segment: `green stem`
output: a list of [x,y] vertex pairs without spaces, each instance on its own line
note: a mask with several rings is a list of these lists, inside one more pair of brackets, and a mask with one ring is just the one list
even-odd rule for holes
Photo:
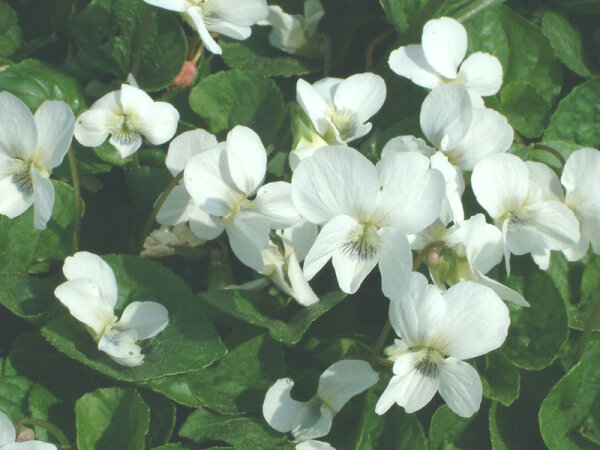
[[134,78],[137,80],[138,73],[146,35],[150,20],[153,13],[152,8],[148,4],[144,4],[145,8],[145,12],[143,20],[142,25],[141,31],[137,42],[131,66],[130,71]]
[[472,3],[454,14],[454,18],[459,22],[463,22],[485,9],[494,5],[504,3],[505,0],[477,0]]
[[132,163],[133,167],[138,168],[140,168],[141,167],[139,153],[136,151],[132,156]]
[[19,427],[23,425],[30,425],[39,426],[44,428],[52,434],[59,442],[60,446],[69,446],[70,442],[63,432],[57,427],[46,421],[29,417],[24,417],[15,422],[15,428],[18,430]]
[[143,246],[146,236],[148,235],[157,215],[167,198],[171,192],[183,178],[184,173],[183,169],[178,175],[174,177],[161,193],[142,230],[138,244],[138,249],[137,253],[140,253],[143,248]]
[[591,315],[580,338],[576,351],[575,356],[575,362],[579,361],[583,355],[585,348],[587,344],[591,338],[593,332],[600,317],[600,297]]
[[551,154],[555,157],[557,158],[561,165],[563,168],[566,162],[565,159],[561,153],[557,150],[551,147],[544,144],[534,144],[534,149],[538,150],[542,150],[547,152]]
[[331,69],[331,40],[329,36],[325,33],[321,33],[323,41],[323,57],[324,61],[323,76],[328,77],[330,73]]
[[82,206],[81,191],[79,174],[74,150],[72,146],[68,151],[68,157],[74,193],[75,215],[74,235],[75,245],[75,250],[79,251],[80,247],[81,237]]

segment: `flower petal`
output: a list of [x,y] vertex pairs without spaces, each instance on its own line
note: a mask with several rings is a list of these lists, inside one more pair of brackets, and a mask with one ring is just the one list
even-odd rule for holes
[[298,79],[297,84],[297,98],[296,100],[309,117],[315,128],[320,135],[324,135],[327,130],[327,124],[318,119],[325,117],[330,109],[330,105],[326,101],[319,93],[316,89],[303,79]]
[[170,140],[175,134],[180,116],[176,108],[170,104],[165,102],[155,102],[150,105],[139,112],[139,117],[142,122],[140,130],[141,134],[145,136],[151,144],[156,145],[162,144]]
[[309,306],[318,302],[319,298],[314,292],[307,281],[304,278],[302,269],[295,254],[292,253],[288,258],[287,265],[287,278],[289,279],[291,290],[291,295],[297,302],[303,306]]
[[318,233],[318,228],[316,225],[304,220],[301,220],[292,227],[282,230],[280,234],[282,238],[286,254],[294,253],[299,261],[303,260],[315,241]]
[[241,262],[258,272],[262,272],[263,266],[262,251],[266,246],[269,240],[269,234],[270,230],[267,220],[260,216],[255,214],[238,214],[233,221],[234,222],[225,225],[232,251]]
[[467,47],[467,33],[464,27],[460,22],[448,17],[442,17],[442,18],[431,20],[426,23],[423,29],[422,40],[423,51],[428,62],[435,70],[446,78],[453,79],[457,78],[457,70],[466,53]]
[[197,129],[185,132],[179,135],[170,143],[168,152],[165,163],[172,175],[175,176],[185,169],[186,164],[191,160],[193,156],[204,151],[212,149],[218,146],[218,142],[215,136],[202,129]]
[[151,108],[154,103],[153,99],[144,91],[137,87],[125,83],[121,85],[120,96],[120,103],[122,107],[123,114],[133,116],[138,114],[138,113]]
[[435,149],[427,145],[423,139],[408,135],[394,137],[386,143],[381,153],[381,158],[395,153],[404,152],[414,152],[419,153],[427,157],[431,157],[436,151]]
[[274,229],[283,228],[287,228],[295,224],[301,219],[292,202],[291,193],[291,184],[283,181],[267,183],[258,189],[255,200],[252,203],[252,210],[265,217],[269,223],[269,226]]
[[190,219],[191,210],[197,208],[191,198],[184,185],[180,183],[173,189],[164,202],[156,216],[156,222],[162,225],[174,226],[186,222]]
[[401,76],[409,79],[415,84],[426,88],[433,89],[444,83],[444,81],[437,72],[429,63],[425,57],[422,45],[412,45],[404,46],[392,51],[388,59],[388,63],[392,71]]
[[[356,292],[364,280],[378,263],[377,253],[370,254],[366,256],[362,256],[344,247],[333,254],[332,261],[340,288],[344,293],[352,294]],[[357,225],[356,229],[361,225]]]
[[110,133],[110,123],[114,116],[113,112],[107,109],[101,108],[93,108],[83,113],[78,117],[74,127],[74,136],[81,145],[88,147],[96,147],[101,145],[106,140]]
[[51,217],[55,199],[54,187],[52,183],[48,178],[44,176],[36,169],[31,169],[31,173],[33,186],[34,221],[34,227],[41,230],[45,229],[47,223]]
[[197,6],[193,6],[195,7],[188,8],[186,12],[189,17],[194,28],[198,31],[200,39],[204,44],[207,50],[214,54],[222,55],[222,49],[212,37],[204,22],[203,12],[201,8]]
[[136,340],[142,340],[151,338],[161,332],[168,324],[169,319],[167,309],[162,305],[156,302],[148,301],[141,302],[137,301],[131,303],[125,308],[117,325],[123,329],[135,332]]
[[16,431],[12,421],[8,417],[7,415],[0,411],[0,446],[3,446],[7,444],[14,443],[16,439]]
[[233,24],[224,20],[221,20],[217,18],[213,18],[207,28],[209,31],[218,33],[229,37],[233,39],[240,40],[244,40],[251,36],[251,27],[247,26],[241,26]]
[[399,295],[406,290],[410,282],[410,275],[412,268],[412,255],[407,237],[401,230],[391,227],[386,227],[379,230],[380,245],[378,254],[379,262],[379,269],[381,274],[382,284],[382,290],[385,296],[389,298],[393,298]]
[[459,359],[467,359],[482,355],[500,347],[506,338],[510,321],[507,307],[493,290],[473,282],[465,281],[453,286],[443,295],[447,305],[447,309],[443,323],[443,351],[446,355],[453,356]]
[[461,64],[459,72],[459,77],[469,91],[481,96],[488,96],[496,94],[501,88],[503,76],[503,69],[501,64],[496,57],[487,53],[477,52],[472,54]]
[[335,413],[339,412],[346,403],[353,397],[361,393],[377,383],[379,376],[366,361],[356,360],[342,360],[333,364],[325,370],[319,379],[317,394],[318,397],[325,402],[327,406],[331,407]]
[[529,307],[530,305],[524,298],[523,296],[514,290],[502,284],[497,281],[490,278],[475,271],[475,276],[473,280],[477,283],[487,287],[491,289],[502,299],[523,307]]
[[261,20],[266,18],[268,14],[268,8],[265,0],[212,0],[212,2],[218,10],[217,16],[231,23],[242,26],[250,26]]
[[267,423],[275,430],[284,433],[291,431],[297,424],[297,416],[305,403],[296,401],[291,398],[291,391],[295,383],[290,378],[284,378],[276,381],[274,385],[270,387],[265,396],[262,408],[263,415]]
[[338,110],[348,110],[355,113],[359,123],[364,123],[381,109],[386,97],[386,86],[383,78],[378,75],[371,73],[362,73],[353,75],[342,81],[335,92],[334,103]]
[[135,334],[124,331],[115,330],[111,330],[111,334],[103,334],[98,344],[98,349],[107,353],[109,357],[119,364],[128,367],[135,367],[142,364],[144,357],[141,353],[141,348],[135,344],[136,338]]
[[36,125],[33,116],[27,106],[23,102],[13,95],[7,92],[0,92],[0,152],[12,157],[18,157],[25,160],[29,159],[34,152],[38,138]]
[[297,444],[295,448],[297,450],[336,450],[329,443],[323,442],[316,440],[311,439],[311,440],[304,441]]
[[323,406],[315,399],[304,404],[297,417],[298,423],[292,431],[293,436],[297,442],[321,437],[329,433],[332,425],[333,416],[331,412],[327,407]]
[[125,159],[134,154],[141,146],[143,141],[141,136],[138,134],[127,139],[123,139],[116,135],[112,135],[109,141],[112,146],[117,150],[122,158]]
[[12,218],[17,217],[28,209],[34,201],[34,195],[27,189],[23,189],[20,183],[16,183],[12,173],[5,173],[12,166],[21,162],[17,160],[0,153],[0,214]]
[[37,110],[34,117],[38,133],[38,140],[35,153],[36,163],[46,169],[52,169],[60,165],[71,144],[75,122],[75,118],[71,109],[65,102],[59,101],[45,101]]
[[378,190],[377,171],[371,162],[357,151],[348,147],[338,146],[320,148],[312,157],[302,160],[294,172],[292,179],[292,200],[299,213],[310,222],[321,224],[338,215],[348,215],[360,221],[367,221],[376,207],[375,202]]
[[145,3],[162,8],[173,11],[178,12],[183,12],[186,10],[187,4],[186,0],[144,0]]
[[231,177],[237,187],[244,193],[249,195],[255,192],[258,187],[262,184],[266,173],[267,158],[266,151],[259,137],[254,131],[249,128],[241,126],[237,126],[228,133],[227,138],[226,149],[228,161],[228,165]]
[[192,233],[201,239],[210,240],[217,238],[224,231],[224,227],[220,219],[207,213],[196,207],[190,213],[189,227]]
[[116,304],[117,298],[117,285],[113,270],[103,259],[93,253],[85,252],[79,252],[71,256],[66,258],[63,267],[63,272],[67,280],[74,280],[79,278],[90,279],[101,290],[101,295],[105,301],[109,303],[112,310]]
[[480,405],[482,398],[482,384],[479,376],[476,370],[469,364],[454,358],[447,358],[440,363],[440,381],[439,390],[440,394],[452,411],[462,417],[470,417],[479,410]]

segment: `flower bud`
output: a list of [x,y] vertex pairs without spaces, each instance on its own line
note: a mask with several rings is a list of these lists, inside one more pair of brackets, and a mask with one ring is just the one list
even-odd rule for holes
[[179,74],[172,83],[172,87],[176,88],[181,87],[186,87],[192,84],[194,81],[198,70],[196,64],[192,61],[185,61],[183,66]]
[[24,426],[20,427],[18,432],[16,442],[22,442],[31,441],[35,440],[35,434],[34,430],[28,427]]

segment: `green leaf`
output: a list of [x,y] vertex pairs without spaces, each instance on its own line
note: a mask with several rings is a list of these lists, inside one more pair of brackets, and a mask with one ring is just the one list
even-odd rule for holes
[[549,102],[545,100],[531,84],[527,82],[512,82],[514,83],[505,84],[500,95],[500,112],[506,116],[513,128],[528,138],[534,138],[540,136],[543,132],[551,111],[551,106]]
[[585,62],[588,58],[583,47],[581,36],[576,28],[562,15],[554,11],[545,11],[542,16],[541,25],[541,30],[548,39],[556,55],[570,70],[583,77],[590,77],[592,74],[587,66]]
[[496,400],[506,406],[510,406],[519,396],[520,384],[520,375],[518,370],[507,357],[500,352],[492,352],[486,356],[486,365],[484,370],[480,372],[480,375],[483,386],[483,395],[492,400]]
[[21,418],[27,415],[27,396],[32,384],[28,379],[20,376],[8,376],[6,377],[0,378],[0,411],[8,415],[13,421]]
[[[581,295],[579,299],[567,304],[567,309],[569,320],[569,327],[579,330],[584,330],[588,322],[596,305],[600,300],[600,258],[595,257],[590,263],[585,266],[581,282]],[[592,329],[596,331],[600,330],[600,324],[598,324]]]
[[492,53],[499,58],[504,70],[504,87],[516,82],[529,82],[546,102],[550,102],[560,93],[562,81],[562,69],[558,60],[554,57],[552,49],[547,39],[538,28],[533,25],[523,17],[504,6],[489,8],[467,20],[464,24],[468,31],[470,52],[480,51]]
[[[598,402],[600,391],[600,372],[598,368],[600,364],[600,342],[590,342],[582,358],[550,391],[542,403],[539,413],[540,429],[545,442],[550,448],[571,449],[582,448],[579,443],[573,441],[571,435],[572,430],[584,430],[588,427],[593,427],[597,433],[599,416],[590,415],[593,405]],[[594,412],[598,413],[598,408],[594,408]]]
[[204,315],[198,302],[187,285],[178,277],[159,263],[136,256],[122,255],[109,255],[104,258],[114,271],[118,287],[118,299],[116,309],[118,317],[126,305],[134,301],[155,301],[165,306],[169,313],[169,325],[153,339],[141,343],[145,358],[142,365],[131,368],[121,366],[112,361],[106,354],[98,350],[97,345],[82,325],[66,312],[58,315],[42,328],[42,334],[51,344],[71,358],[75,359],[100,372],[120,380],[129,381],[140,381],[199,370],[224,355],[225,349],[218,336]]
[[338,291],[329,293],[321,297],[318,303],[301,309],[285,321],[280,318],[273,318],[268,315],[273,312],[267,310],[272,307],[273,299],[269,299],[266,295],[250,291],[228,290],[218,290],[199,294],[202,299],[220,311],[246,322],[269,330],[269,333],[274,340],[288,344],[294,344],[298,342],[314,321],[339,303],[345,298],[345,294]]
[[[568,329],[566,309],[560,294],[547,274],[540,272],[535,272],[522,280],[522,294],[532,307],[526,308],[511,308],[511,324],[507,338],[502,348],[505,355],[518,367],[529,370],[539,370],[548,366],[556,359],[557,355],[568,336]],[[514,289],[518,277],[511,277],[508,282]],[[552,330],[551,334],[548,330]]]
[[283,376],[285,367],[283,350],[281,345],[264,336],[258,336],[247,341],[231,350],[217,365],[197,372],[152,380],[149,383],[151,388],[174,400],[187,406],[196,407],[204,406],[223,414],[237,414],[256,410],[260,408],[266,391],[275,381]]
[[437,409],[432,418],[429,430],[429,435],[428,442],[430,450],[437,450],[441,448],[446,448],[447,445],[458,441],[468,427],[475,416],[468,418],[463,418],[453,413],[446,404]]
[[[71,21],[69,31],[75,43],[75,51],[71,65],[74,71],[79,71],[82,77],[87,79],[115,77],[125,80],[132,67],[139,44],[143,38],[143,47],[141,52],[138,73],[136,80],[142,89],[149,91],[156,91],[169,86],[179,73],[184,64],[187,53],[187,42],[184,31],[176,14],[152,7],[139,0],[94,0]],[[146,11],[150,14],[146,23]]]
[[216,134],[230,129],[237,125],[244,125],[251,128],[264,138],[268,135],[277,119],[283,111],[283,101],[281,92],[275,83],[265,76],[258,73],[235,71],[220,72],[202,79],[192,90],[189,98],[191,109],[208,122],[210,132]]
[[119,449],[128,450],[141,450],[145,448],[145,437],[148,432],[150,420],[150,410],[139,394],[134,390],[118,388],[108,388],[97,390],[82,397],[77,401],[75,408],[77,431],[77,446],[79,450],[114,450],[117,445]]
[[286,435],[271,429],[263,420],[258,421],[244,416],[220,416],[203,409],[198,409],[190,415],[182,426],[179,432],[181,436],[192,440],[197,443],[202,443],[208,441],[221,441],[233,445],[236,449],[244,450],[283,448],[294,448],[293,444],[287,444]]
[[598,147],[600,143],[600,104],[596,101],[600,96],[600,78],[593,78],[575,87],[559,104],[551,119],[543,138],[545,142],[557,140],[575,143],[582,146]]
[[76,81],[72,78],[37,60],[27,59],[0,72],[0,91],[7,91],[20,98],[34,112],[45,100],[62,100],[68,104],[76,115],[85,110],[85,101],[82,93]]
[[14,10],[5,2],[0,2],[0,57],[7,57],[16,51],[21,46],[21,29],[17,22],[17,16]]
[[142,392],[142,397],[144,401],[150,408],[150,424],[148,433],[146,437],[146,448],[151,448],[168,442],[172,435],[174,430],[176,417],[176,408],[174,404],[164,397],[150,392]]
[[19,21],[23,30],[23,37],[27,40],[40,37],[46,37],[63,30],[66,26],[72,12],[76,0],[8,0],[8,2],[15,10],[19,18]]
[[389,22],[394,25],[398,32],[404,32],[408,26],[412,22],[427,3],[427,0],[379,0],[379,2],[384,11]]
[[[75,436],[74,421],[75,417],[73,412],[74,402],[66,402],[44,387],[36,384],[32,388],[29,394],[27,402],[29,407],[29,415],[33,418],[46,421],[56,426],[64,433],[66,432]],[[35,425],[34,429],[37,440],[47,441],[54,436],[43,427]]]
[[259,73],[269,77],[278,76],[289,78],[314,72],[320,69],[319,64],[304,58],[287,54],[273,47],[268,40],[268,35],[271,29],[257,29],[253,29],[252,38],[245,41],[239,41],[221,40],[220,44],[223,50],[223,59],[229,68],[242,70]]

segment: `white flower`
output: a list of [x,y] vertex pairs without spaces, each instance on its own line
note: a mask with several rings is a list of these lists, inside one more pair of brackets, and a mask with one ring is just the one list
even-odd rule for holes
[[565,204],[572,209],[580,224],[580,238],[578,243],[575,247],[562,250],[568,260],[573,261],[581,259],[587,252],[590,242],[594,253],[600,254],[600,152],[592,148],[583,148],[571,153],[564,167],[561,178],[561,182],[566,191]]
[[68,281],[58,286],[55,291],[55,295],[69,310],[72,315],[86,326],[98,343],[98,349],[104,351],[116,362],[121,365],[132,367],[142,364],[144,357],[135,341],[148,339],[160,333],[168,324],[168,313],[165,307],[158,303],[150,301],[129,303],[118,321],[113,311],[117,301],[117,283],[113,272],[109,265],[98,256],[87,252],[78,252],[74,256],[66,258],[63,268],[63,272]]
[[282,241],[283,249],[271,241],[262,252],[264,267],[261,273],[269,278],[284,292],[296,300],[300,305],[307,306],[316,303],[319,299],[303,276],[300,265],[317,237],[317,226],[303,220],[289,228],[276,231]]
[[0,97],[0,214],[13,218],[23,213],[33,204],[34,208],[34,227],[40,229],[44,229],[51,216],[55,198],[54,189],[49,177],[52,170],[60,165],[71,144],[75,119],[71,110],[67,104],[61,101],[44,101],[33,116],[24,102],[7,92],[1,92]]
[[[227,232],[233,252],[243,263],[259,272],[263,269],[262,251],[268,244],[270,230],[286,228],[296,223],[300,218],[291,201],[291,185],[285,182],[274,182],[262,185],[266,172],[267,155],[264,147],[258,135],[250,129],[242,126],[237,126],[228,133],[226,144],[200,153],[194,156],[185,167],[184,178],[185,186],[196,205],[206,213],[219,218]],[[192,230],[199,236],[208,239],[215,238],[214,229],[210,229],[211,235],[201,235],[196,228]],[[248,198],[257,195],[252,201]]]
[[423,103],[420,114],[420,123],[422,131],[429,141],[439,150],[443,152],[451,163],[462,170],[472,170],[478,162],[493,154],[506,152],[513,143],[514,133],[506,118],[494,110],[483,107],[473,106],[466,91],[458,85],[445,85],[433,90],[426,98]]
[[486,53],[478,52],[471,55],[463,62],[467,48],[467,32],[461,23],[449,17],[444,17],[428,21],[423,28],[422,45],[410,45],[401,47],[391,53],[388,62],[391,69],[399,75],[409,79],[419,86],[432,89],[446,83],[461,84],[468,90],[476,104],[481,104],[481,96],[488,96],[496,94],[501,87],[503,75],[502,66],[496,57]]
[[335,448],[328,443],[316,440],[310,440],[304,441],[296,445],[296,450],[335,450]]
[[579,223],[573,213],[562,201],[562,192],[558,178],[550,168],[541,163],[528,161],[524,162],[513,154],[496,154],[488,157],[477,164],[472,174],[471,181],[473,190],[479,203],[495,221],[495,225],[501,229],[505,248],[505,261],[508,272],[510,253],[517,255],[531,253],[534,260],[542,269],[548,269],[550,250],[562,250],[573,247],[580,241]]
[[148,139],[153,145],[160,145],[172,138],[176,131],[179,118],[179,113],[171,104],[163,102],[154,102],[152,98],[139,88],[126,84],[122,84],[121,89],[108,93],[95,102],[90,109],[79,116],[75,125],[75,138],[83,145],[89,147],[96,147],[100,145],[111,135],[110,142],[118,151],[123,158],[127,158],[137,151],[142,144],[142,135]]
[[263,405],[263,416],[271,427],[280,432],[291,432],[297,442],[304,441],[320,437],[329,433],[333,418],[351,398],[359,394],[374,385],[378,380],[378,374],[374,372],[367,362],[356,360],[343,360],[335,363],[325,370],[319,379],[317,394],[307,402],[300,402],[291,398],[291,391],[294,385],[292,379],[280,379],[267,391]]
[[[211,240],[220,235],[224,229],[222,224],[218,218],[207,213],[198,207],[193,201],[186,189],[183,180],[173,189],[163,204],[157,215],[156,220],[160,225],[177,226],[188,222],[190,231],[203,240]],[[170,144],[165,163],[171,174],[175,177],[184,170],[188,162],[196,155],[205,151],[220,147],[215,136],[202,129],[197,129],[185,132],[175,138]]]
[[319,0],[305,0],[304,5],[304,15],[291,15],[286,13],[277,5],[269,6],[269,10],[267,18],[259,23],[259,25],[270,25],[273,27],[269,37],[270,44],[290,54],[308,54],[313,53],[312,50],[307,48],[313,39],[317,34],[317,27],[325,12]]
[[186,247],[190,248],[198,246],[204,243],[204,239],[199,238],[192,233],[187,223],[183,223],[172,227],[163,226],[151,232],[145,239],[140,256],[152,258],[158,258],[173,255],[177,252],[177,247]]
[[406,285],[412,262],[412,257],[406,235],[419,232],[434,221],[439,215],[445,190],[443,177],[437,170],[430,170],[429,160],[422,155],[410,152],[393,154],[381,159],[376,167],[357,151],[348,147],[334,146],[321,148],[312,157],[301,161],[292,178],[292,199],[298,211],[307,221],[323,226],[304,263],[304,278],[310,280],[331,257],[340,287],[345,293],[354,293],[373,268],[378,264],[382,275],[382,286],[384,293],[394,284]]
[[0,412],[0,449],[13,450],[56,450],[57,448],[54,444],[42,442],[37,440],[32,440],[24,442],[16,442],[17,437],[15,428],[11,420],[2,412]]
[[372,124],[366,122],[370,117],[377,113],[384,103],[386,96],[386,88],[384,80],[380,76],[370,73],[354,74],[347,79],[331,78],[325,78],[311,85],[300,78],[297,83],[297,101],[307,114],[318,133],[330,144],[341,144],[352,141],[366,135],[371,130]]
[[506,337],[510,321],[507,307],[491,289],[471,282],[458,283],[445,292],[427,282],[425,276],[415,272],[408,290],[395,292],[391,297],[390,310],[390,321],[400,340],[396,340],[396,344],[404,353],[396,357],[393,368],[394,376],[376,404],[375,412],[382,415],[395,403],[403,407],[408,414],[417,411],[426,405],[438,391],[451,409],[461,417],[471,417],[479,408],[482,396],[482,385],[476,370],[462,360],[483,355],[501,346]]
[[216,32],[237,40],[247,39],[251,34],[250,26],[267,17],[268,11],[266,0],[143,0],[148,4],[180,13],[185,21],[198,33],[201,40],[209,51],[216,54],[222,54],[222,49],[211,36],[211,32]]
[[484,214],[478,214],[461,223],[446,229],[447,222],[437,221],[425,230],[417,235],[412,244],[412,249],[419,250],[436,241],[443,241],[444,247],[433,261],[427,260],[432,278],[438,287],[445,289],[447,285],[453,285],[462,281],[472,281],[493,289],[500,298],[522,306],[529,306],[528,302],[517,292],[484,275],[502,261],[504,247],[501,231],[496,227],[486,223]]

